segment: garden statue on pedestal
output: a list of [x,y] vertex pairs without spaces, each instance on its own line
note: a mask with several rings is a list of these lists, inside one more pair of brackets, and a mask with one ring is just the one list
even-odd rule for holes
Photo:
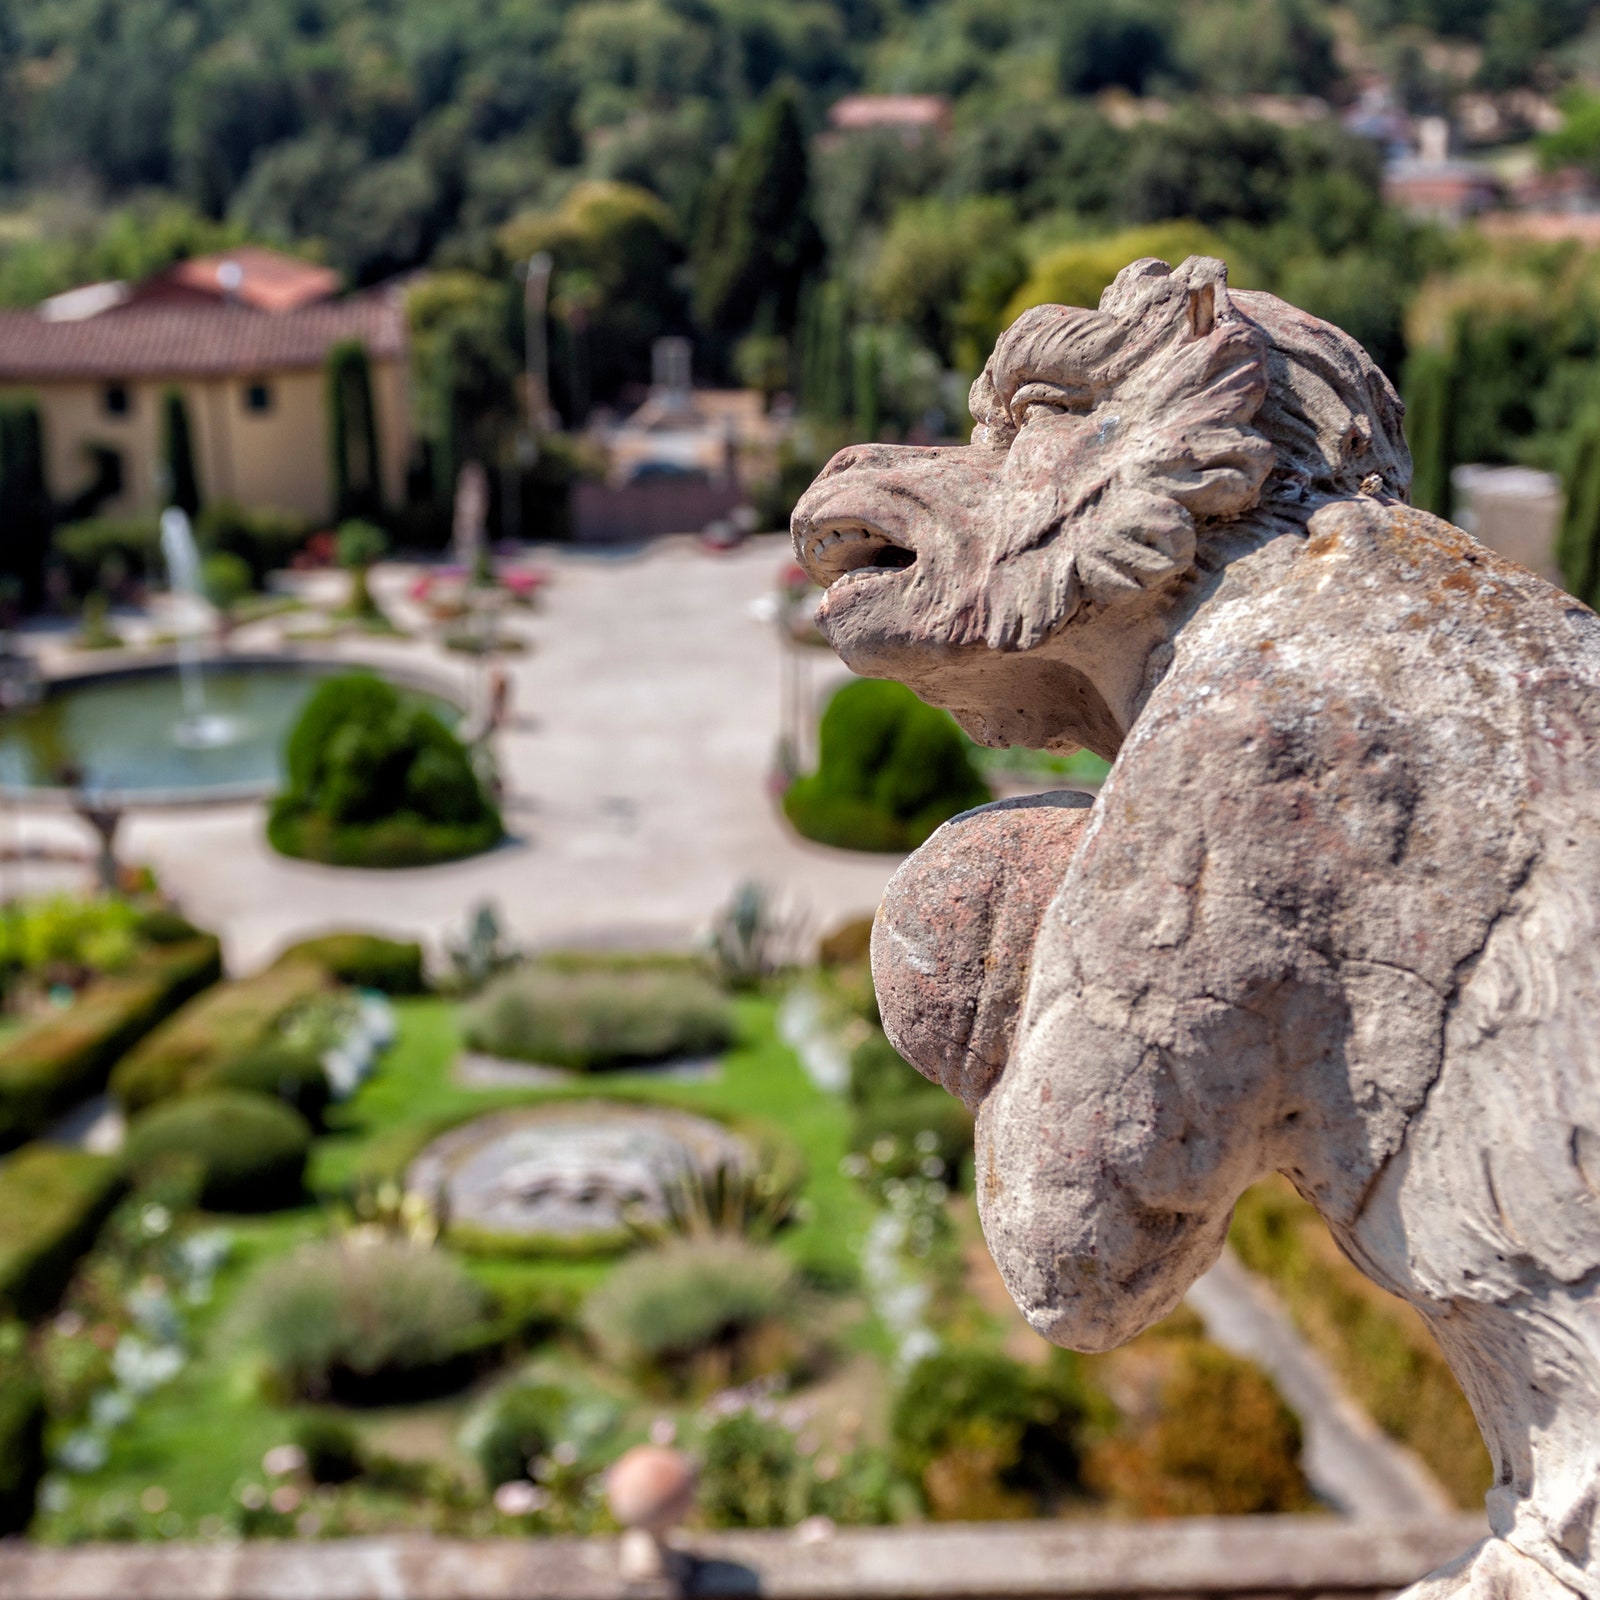
[[798,558],[827,590],[818,618],[856,671],[901,679],[987,744],[1090,749],[1115,763],[1094,805],[1009,801],[950,821],[896,874],[874,929],[873,960],[886,1029],[901,1053],[977,1111],[977,1189],[987,1238],[1012,1294],[1042,1335],[1084,1351],[1118,1345],[1167,1312],[1218,1255],[1239,1193],[1273,1169],[1288,1175],[1360,1268],[1426,1317],[1473,1405],[1496,1464],[1488,1541],[1411,1592],[1415,1596],[1600,1597],[1600,1212],[1600,617],[1449,525],[1406,505],[1410,468],[1395,392],[1353,339],[1269,295],[1229,291],[1221,262],[1132,263],[1092,309],[1037,306],[1005,332],[971,395],[977,428],[967,448],[855,446],[836,456],[794,511]]

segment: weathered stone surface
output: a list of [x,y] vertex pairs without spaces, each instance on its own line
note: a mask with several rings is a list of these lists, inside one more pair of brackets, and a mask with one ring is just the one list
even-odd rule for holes
[[[978,429],[965,449],[853,448],[836,457],[795,510],[796,550],[827,591],[822,626],[857,671],[901,678],[987,742],[1092,748],[1115,762],[1084,829],[1062,835],[1052,864],[982,814],[934,837],[898,877],[874,951],[888,1029],[928,1075],[980,1100],[979,1200],[988,1240],[1012,1294],[1041,1334],[1091,1351],[1120,1343],[1166,1312],[1218,1254],[1237,1195],[1266,1171],[1286,1172],[1361,1268],[1427,1316],[1474,1405],[1498,1467],[1489,1510],[1496,1540],[1426,1587],[1431,1598],[1600,1592],[1600,1074],[1600,618],[1548,584],[1404,502],[1410,476],[1396,396],[1352,339],[1267,295],[1228,292],[1221,263],[1193,258],[1175,271],[1150,260],[1126,268],[1095,310],[1038,307],[1005,333],[971,396]],[[1020,863],[973,867],[986,848]],[[1016,905],[974,909],[983,892]]]
[[1400,1524],[1344,1523],[1323,1516],[1176,1520],[1155,1524],[1062,1522],[843,1529],[821,1542],[803,1542],[787,1530],[684,1535],[685,1572],[679,1583],[629,1584],[623,1575],[618,1541],[610,1538],[458,1541],[418,1537],[307,1542],[259,1541],[238,1545],[107,1545],[58,1550],[0,1543],[0,1600],[653,1600],[675,1595],[765,1596],[770,1600],[1019,1600],[1058,1596],[1112,1600],[1339,1595],[1354,1600],[1391,1594],[1481,1531],[1466,1519]]

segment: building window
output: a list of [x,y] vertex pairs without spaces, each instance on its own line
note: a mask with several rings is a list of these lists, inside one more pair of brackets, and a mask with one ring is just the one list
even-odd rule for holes
[[114,382],[106,385],[103,391],[103,409],[108,416],[119,417],[129,416],[132,409],[132,394],[124,383]]
[[269,413],[273,407],[273,392],[270,384],[264,380],[254,380],[245,385],[243,393],[245,411],[249,413],[260,415]]

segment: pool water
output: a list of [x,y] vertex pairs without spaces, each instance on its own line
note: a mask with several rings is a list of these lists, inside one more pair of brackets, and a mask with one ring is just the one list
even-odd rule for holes
[[[78,684],[62,683],[33,707],[0,715],[0,788],[13,791],[62,786],[62,774],[74,768],[83,789],[133,795],[269,792],[281,782],[284,739],[317,684],[349,668],[298,663],[206,666],[203,677],[206,715],[226,723],[225,742],[185,737],[182,693],[176,670],[137,671]],[[407,689],[407,693],[454,726],[460,711],[444,699]]]

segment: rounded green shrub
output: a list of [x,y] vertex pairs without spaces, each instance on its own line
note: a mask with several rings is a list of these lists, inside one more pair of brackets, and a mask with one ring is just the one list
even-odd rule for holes
[[319,1485],[335,1485],[351,1482],[362,1475],[365,1463],[361,1440],[355,1429],[340,1417],[323,1413],[312,1413],[300,1418],[295,1427],[292,1440],[306,1456],[306,1470],[313,1482]]
[[800,834],[823,844],[866,851],[905,851],[919,846],[944,821],[992,798],[971,759],[966,741],[947,712],[925,704],[903,685],[885,680],[859,679],[845,685],[832,696],[820,722],[818,770],[792,784],[784,795],[785,814]]
[[43,1389],[28,1354],[26,1330],[20,1322],[0,1322],[0,1538],[24,1533],[33,1517],[38,1486],[46,1468],[45,1438],[46,1406]]
[[198,1185],[198,1202],[208,1209],[230,1211],[268,1211],[295,1203],[301,1196],[312,1131],[301,1114],[263,1095],[233,1088],[219,1088],[182,1096],[140,1114],[130,1123],[123,1155],[124,1170],[136,1181],[177,1166],[191,1170]]
[[300,1114],[313,1129],[321,1128],[332,1093],[326,1072],[317,1053],[274,1038],[217,1066],[205,1079],[206,1088],[240,1090],[273,1098]]
[[581,1326],[605,1356],[619,1367],[652,1370],[671,1376],[702,1376],[712,1381],[738,1381],[765,1366],[779,1365],[791,1352],[782,1338],[773,1337],[770,1348],[761,1348],[763,1332],[777,1334],[791,1308],[795,1292],[794,1270],[779,1252],[736,1237],[715,1235],[671,1240],[625,1259],[585,1302],[580,1315]]
[[897,1053],[881,1028],[874,1028],[853,1050],[850,1061],[849,1099],[851,1103],[850,1148],[863,1153],[892,1141],[893,1153],[875,1162],[881,1175],[909,1176],[931,1157],[940,1162],[948,1179],[960,1173],[973,1147],[973,1117],[963,1103],[928,1081]]
[[704,975],[687,964],[639,965],[602,963],[569,965],[551,959],[513,968],[495,977],[465,1012],[464,1036],[471,1047],[494,1055],[586,1071],[627,1067],[687,1055],[710,1055],[729,1047],[734,1037],[733,1016],[725,995]]
[[549,1452],[560,1439],[569,1407],[568,1395],[561,1388],[547,1384],[518,1384],[501,1391],[470,1425],[464,1440],[482,1472],[486,1487],[493,1491],[498,1485],[530,1477],[533,1460]]
[[287,788],[274,800],[268,819],[268,839],[280,853],[338,865],[396,867],[456,859],[491,848],[504,835],[500,816],[473,768],[469,752],[433,713],[370,673],[351,673],[326,680],[310,697],[286,743]]
[[336,1239],[315,1242],[265,1265],[242,1291],[235,1314],[238,1336],[259,1354],[280,1387],[288,1394],[315,1401],[335,1399],[353,1403],[375,1403],[448,1390],[472,1377],[489,1331],[486,1294],[451,1255],[389,1239]]
[[805,1515],[804,1490],[800,1458],[793,1434],[779,1422],[760,1417],[748,1409],[718,1419],[706,1433],[701,1452],[702,1464],[698,1501],[709,1525],[716,1528],[763,1528],[788,1526]]

